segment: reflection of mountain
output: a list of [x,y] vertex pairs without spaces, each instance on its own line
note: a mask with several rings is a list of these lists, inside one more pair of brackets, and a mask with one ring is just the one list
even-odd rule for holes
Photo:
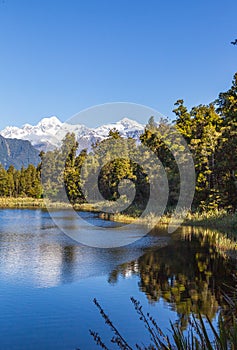
[[211,230],[209,237],[205,229],[200,230],[193,228],[183,228],[177,237],[168,246],[155,250],[146,253],[137,260],[126,264],[121,265],[110,274],[110,281],[114,283],[121,273],[124,277],[131,272],[139,276],[139,287],[146,295],[151,302],[155,302],[161,299],[168,303],[172,309],[176,310],[184,327],[187,325],[187,318],[191,312],[197,313],[200,312],[213,318],[218,310],[218,306],[224,304],[220,292],[224,288],[224,284],[233,285],[233,273],[236,273],[237,269],[229,259],[218,251],[219,248],[215,246],[215,242]]
[[[4,279],[11,280],[15,283],[23,283],[40,287],[50,287],[79,280],[85,278],[95,276],[108,275],[115,269],[117,265],[136,259],[143,254],[143,246],[123,247],[115,249],[98,249],[82,246],[76,243],[66,236],[62,234],[52,221],[48,213],[38,210],[1,210],[0,215],[1,226],[0,229],[0,276]],[[66,224],[69,223],[73,224],[72,220],[67,211],[56,211],[64,219]]]
[[[10,282],[40,287],[51,287],[80,280],[89,277],[107,275],[109,283],[116,283],[120,274],[125,278],[136,275],[139,282],[139,288],[147,297],[150,302],[164,301],[167,305],[178,313],[184,328],[187,323],[187,319],[191,311],[209,315],[210,319],[214,317],[220,305],[225,306],[220,291],[225,288],[223,284],[234,285],[233,276],[237,271],[237,267],[225,252],[236,247],[235,241],[209,230],[190,228],[184,228],[172,237],[167,246],[167,239],[162,231],[154,232],[131,245],[114,249],[103,249],[89,248],[76,243],[61,233],[52,220],[48,212],[37,210],[0,210],[0,279],[4,279]],[[56,211],[55,215],[57,215],[64,221],[65,225],[74,226],[74,222],[69,211]],[[93,220],[95,214],[87,213],[87,219]]]
[[0,249],[1,258],[0,261],[0,275],[6,279],[22,282],[23,281],[28,284],[32,284],[38,287],[52,287],[64,283],[70,283],[84,278],[109,274],[116,266],[117,262],[121,263],[132,258],[135,259],[141,254],[140,250],[128,255],[126,250],[118,252],[114,251],[107,252],[99,249],[80,247],[73,244],[66,245],[51,243],[40,243],[36,241],[29,244],[29,236],[26,241],[17,242],[13,240],[6,245],[1,244]]
[[63,252],[60,246],[42,244],[34,247],[24,243],[17,244],[14,240],[4,247],[4,251],[1,246],[1,258],[0,273],[5,278],[15,280],[22,280],[23,276],[27,276],[27,279],[32,281],[32,283],[38,286],[51,287],[60,283],[62,256]]

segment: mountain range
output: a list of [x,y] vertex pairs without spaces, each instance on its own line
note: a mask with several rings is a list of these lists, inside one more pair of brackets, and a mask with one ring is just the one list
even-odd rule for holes
[[5,138],[0,135],[0,162],[4,168],[8,169],[10,165],[13,165],[16,169],[20,169],[22,166],[27,167],[31,163],[37,166],[40,161],[39,151],[32,146],[30,142],[26,140],[10,139]]
[[57,117],[53,116],[54,117],[44,118],[36,125],[25,124],[21,127],[11,126],[6,127],[4,130],[0,131],[0,135],[6,138],[25,140],[29,141],[37,150],[42,151],[40,150],[46,151],[54,149],[56,147],[60,146],[61,141],[67,132],[74,132],[79,145],[79,150],[86,148],[90,150],[92,144],[98,141],[100,141],[108,137],[108,134],[111,129],[116,128],[123,137],[131,137],[137,140],[144,130],[144,126],[133,120],[126,118],[124,118],[117,122],[109,124],[105,124],[96,128],[89,128],[84,125],[80,124],[75,125],[67,123],[62,123]]

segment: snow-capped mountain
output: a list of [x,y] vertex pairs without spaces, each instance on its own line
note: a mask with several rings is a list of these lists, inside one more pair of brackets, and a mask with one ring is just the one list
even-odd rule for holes
[[43,150],[45,151],[53,149],[56,147],[60,146],[61,141],[67,132],[74,132],[79,144],[79,150],[86,148],[90,149],[91,145],[97,141],[100,141],[108,137],[108,134],[111,129],[116,128],[123,137],[131,137],[138,140],[145,127],[132,119],[125,118],[115,123],[107,124],[94,128],[89,128],[81,124],[73,125],[75,124],[62,123],[57,117],[53,116],[54,117],[44,118],[36,125],[25,124],[21,128],[13,126],[7,126],[4,130],[0,131],[0,135],[6,138],[12,138],[30,141],[33,146],[39,150]]
[[28,124],[23,125],[21,128],[13,126],[9,126],[0,132],[1,135],[7,138],[27,140],[31,142],[34,147],[40,150],[44,150],[52,148],[58,146],[58,138],[55,136],[60,129],[62,125],[58,118],[54,117],[49,118],[44,118],[35,126]]

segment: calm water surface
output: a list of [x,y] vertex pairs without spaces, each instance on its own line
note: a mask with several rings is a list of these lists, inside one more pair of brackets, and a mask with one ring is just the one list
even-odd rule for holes
[[[95,296],[126,338],[133,344],[137,341],[149,342],[147,334],[130,301],[131,295],[142,302],[145,310],[151,312],[163,330],[169,329],[169,320],[180,320],[185,330],[190,312],[200,312],[215,320],[221,307],[226,308],[221,292],[226,284],[233,284],[233,275],[237,270],[234,248],[236,244],[233,237],[207,230],[194,228],[184,228],[170,237],[164,232],[156,231],[129,246],[113,249],[99,249],[86,247],[77,243],[62,233],[55,225],[47,211],[35,210],[1,209],[0,215],[0,349],[5,350],[25,349],[30,350],[55,349],[59,350],[82,349],[98,349],[89,335],[89,329],[98,331],[104,340],[108,340],[110,335],[93,302]],[[90,222],[96,222],[109,228],[113,223],[102,221],[90,213],[81,213]],[[68,225],[70,218],[70,211],[55,211],[55,215]]]

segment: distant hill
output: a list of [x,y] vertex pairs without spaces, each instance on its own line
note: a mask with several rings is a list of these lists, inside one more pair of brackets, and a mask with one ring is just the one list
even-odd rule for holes
[[39,151],[34,148],[29,141],[22,140],[16,139],[5,138],[0,135],[0,162],[6,170],[12,164],[16,169],[20,169],[22,166],[26,167],[30,164],[37,165],[40,161],[39,155]]

